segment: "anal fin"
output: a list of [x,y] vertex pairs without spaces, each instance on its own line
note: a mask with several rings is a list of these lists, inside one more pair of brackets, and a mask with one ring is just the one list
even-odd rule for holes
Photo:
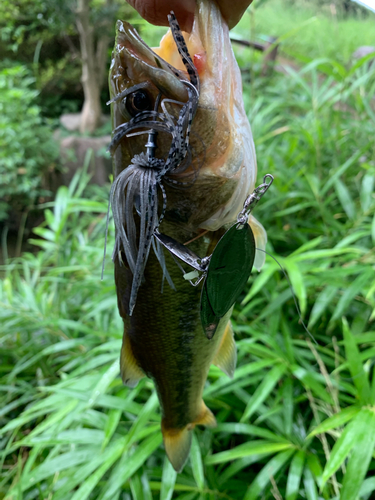
[[131,346],[129,337],[124,333],[122,346],[121,350],[120,361],[120,366],[121,376],[124,384],[129,387],[134,388],[138,383],[145,375],[143,371],[139,366],[134,356]]
[[197,425],[202,425],[208,427],[216,427],[217,423],[215,417],[211,411],[205,404],[203,400],[201,402],[201,409],[200,413],[198,417],[193,423],[189,424],[190,427],[193,428]]
[[236,367],[237,357],[237,351],[234,339],[232,326],[229,320],[228,322],[221,340],[220,344],[213,360],[213,364],[219,368],[227,375],[231,378],[233,378],[234,372]]

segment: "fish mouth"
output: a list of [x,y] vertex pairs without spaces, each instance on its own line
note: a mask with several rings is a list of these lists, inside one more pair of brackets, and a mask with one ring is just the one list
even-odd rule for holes
[[146,82],[150,91],[154,94],[161,92],[162,94],[178,101],[186,102],[188,95],[186,88],[182,81],[187,79],[184,72],[174,68],[153,51],[140,37],[134,27],[126,21],[118,20],[116,28],[116,38],[114,55],[112,61],[110,75],[110,86],[112,95],[116,96],[130,86],[132,82]]

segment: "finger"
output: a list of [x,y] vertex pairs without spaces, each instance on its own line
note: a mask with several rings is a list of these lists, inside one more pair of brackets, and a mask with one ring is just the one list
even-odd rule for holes
[[191,31],[194,19],[195,5],[195,0],[127,0],[130,5],[134,7],[143,18],[152,24],[163,26],[168,26],[168,21],[167,17],[171,10],[174,12],[182,30],[190,32]]
[[219,6],[222,14],[224,18],[227,22],[230,29],[234,27],[240,20],[246,10],[252,2],[252,0],[216,0]]

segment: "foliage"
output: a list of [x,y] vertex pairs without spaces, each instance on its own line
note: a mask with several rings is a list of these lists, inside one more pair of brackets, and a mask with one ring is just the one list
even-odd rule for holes
[[[343,64],[348,64],[355,50],[364,45],[374,46],[373,29],[375,14],[366,10],[350,16],[344,16],[340,7],[343,2],[341,0],[334,2],[324,2],[327,8],[320,8],[320,0],[308,1],[300,0],[296,1],[274,0],[267,0],[263,2],[255,0],[251,8],[234,30],[237,35],[245,39],[261,37],[265,35],[278,37],[281,42],[280,49],[282,54],[303,60],[307,58],[314,59],[322,57],[329,57]],[[348,2],[356,6],[355,2]]]
[[[56,117],[67,111],[79,112],[83,99],[82,88],[80,82],[82,70],[82,60],[77,25],[77,0],[20,0],[16,1],[2,0],[0,4],[0,51],[10,58],[15,58],[34,72],[37,89],[41,92],[40,105],[47,116]],[[114,39],[113,35],[115,23],[119,17],[131,21],[136,17],[135,12],[126,2],[119,0],[90,0],[90,23],[96,47],[100,41],[106,46],[100,50],[95,59],[105,60],[109,69],[111,47]],[[104,86],[102,98],[104,111],[104,104],[108,99],[108,91],[105,85],[106,79],[99,76],[97,85]],[[74,103],[72,111],[67,104],[67,99]],[[104,68],[100,68],[104,77],[105,63]]]
[[[261,176],[273,172],[276,180],[255,213],[267,229],[269,240],[268,248],[286,270],[302,314],[316,341],[305,333],[297,315],[290,287],[270,256],[262,272],[253,276],[233,317],[238,349],[238,365],[233,381],[212,366],[204,397],[219,421],[216,430],[196,429],[190,460],[178,477],[172,469],[161,446],[160,413],[151,381],[145,380],[132,390],[123,387],[117,373],[122,326],[117,310],[111,265],[108,261],[103,283],[99,281],[105,225],[106,194],[99,190],[85,195],[86,174],[77,175],[69,188],[61,187],[53,205],[45,207],[45,224],[35,229],[39,254],[27,254],[7,265],[0,292],[1,365],[2,471],[0,486],[7,500],[50,498],[54,500],[116,499],[245,500],[259,499],[366,500],[374,497],[375,483],[370,471],[374,469],[375,412],[374,335],[370,322],[375,316],[375,188],[375,152],[372,134],[374,119],[373,103],[375,70],[369,68],[368,57],[349,69],[330,59],[314,61],[297,71],[289,69],[287,75],[275,74],[268,80],[252,74],[252,86],[245,85],[245,100],[254,134]],[[113,246],[113,233],[110,227],[108,248]]]
[[47,193],[42,188],[42,177],[46,170],[54,168],[58,153],[58,148],[52,138],[51,129],[45,123],[41,115],[40,109],[35,103],[35,99],[38,93],[34,87],[34,80],[24,66],[11,66],[0,70],[0,200],[0,221],[5,219],[11,206],[23,209],[34,204],[39,196]]

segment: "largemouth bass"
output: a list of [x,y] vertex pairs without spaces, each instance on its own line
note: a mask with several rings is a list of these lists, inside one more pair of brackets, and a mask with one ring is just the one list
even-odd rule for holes
[[[209,256],[224,231],[224,226],[234,222],[247,196],[254,188],[256,176],[256,160],[251,130],[243,107],[241,77],[230,43],[228,27],[214,1],[198,0],[192,33],[181,33],[172,15],[170,21],[172,30],[167,33],[157,49],[149,49],[130,24],[118,20],[116,40],[110,72],[110,85],[114,133],[111,148],[114,157],[115,179],[112,195],[112,205],[116,227],[116,245],[113,257],[119,311],[125,325],[120,362],[122,379],[127,386],[134,387],[143,376],[150,377],[154,382],[161,406],[163,439],[167,455],[177,472],[182,469],[188,457],[191,443],[191,431],[195,425],[215,426],[215,417],[203,402],[202,395],[210,364],[215,364],[232,378],[236,363],[236,348],[230,323],[231,308],[220,321],[213,338],[208,339],[203,330],[200,317],[201,286],[191,286],[170,254],[163,250],[153,235],[156,228],[202,257]],[[264,248],[267,237],[263,228],[251,215],[250,222],[258,248]],[[254,266],[260,269],[264,256],[257,253]]]

